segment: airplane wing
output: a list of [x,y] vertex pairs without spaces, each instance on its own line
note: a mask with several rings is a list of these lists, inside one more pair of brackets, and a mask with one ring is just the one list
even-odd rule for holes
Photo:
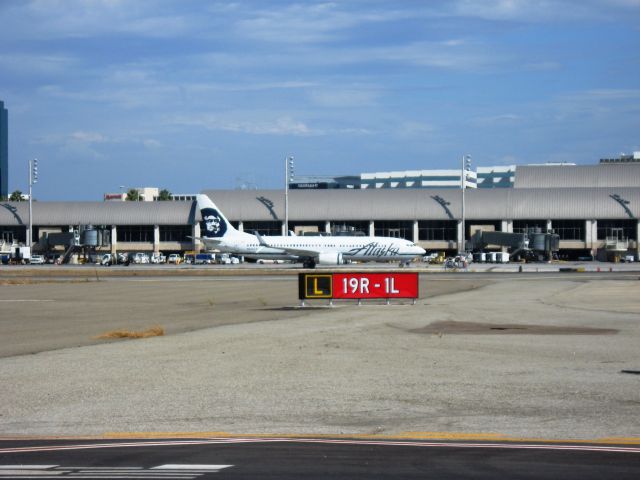
[[314,258],[318,256],[323,251],[319,249],[306,249],[290,247],[274,247],[268,244],[264,238],[256,231],[254,234],[258,240],[259,244],[264,247],[270,248],[275,250],[279,250],[283,253],[300,257],[309,257]]
[[279,247],[284,252],[288,254],[293,255],[300,257],[316,257],[322,252],[319,250],[303,249],[299,248],[287,247]]

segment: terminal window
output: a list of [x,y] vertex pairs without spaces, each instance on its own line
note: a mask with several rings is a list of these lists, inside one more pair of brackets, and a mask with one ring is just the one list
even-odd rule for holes
[[637,220],[624,220],[597,220],[597,238],[600,240],[613,237],[620,239],[637,240]]
[[193,235],[191,226],[179,225],[162,225],[159,227],[160,239],[161,242],[180,242],[189,241],[188,237]]
[[374,226],[376,236],[399,238],[413,240],[413,222],[409,221],[375,221]]
[[117,242],[153,242],[154,238],[154,230],[153,226],[117,226]]
[[418,221],[418,228],[419,240],[428,241],[455,241],[457,238],[457,221],[441,220],[436,220],[432,221]]
[[585,221],[581,220],[552,220],[552,227],[559,236],[560,240],[576,240],[585,241]]

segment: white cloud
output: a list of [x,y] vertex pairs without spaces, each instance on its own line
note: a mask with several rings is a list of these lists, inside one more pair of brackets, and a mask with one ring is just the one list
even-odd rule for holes
[[433,125],[428,123],[413,121],[405,121],[396,126],[396,133],[402,137],[425,137],[430,136],[437,132],[437,128]]
[[286,115],[282,115],[274,118],[260,120],[256,119],[259,115],[254,112],[245,116],[251,119],[243,118],[237,118],[239,114],[213,114],[182,116],[177,116],[167,119],[167,123],[177,125],[201,127],[210,130],[216,130],[257,135],[284,135],[305,136],[322,134],[322,132],[312,130],[305,124]]
[[501,114],[499,115],[488,116],[482,117],[478,117],[471,120],[471,124],[480,127],[490,127],[512,125],[519,124],[523,119],[520,115],[512,114]]
[[315,105],[326,108],[349,108],[373,106],[379,94],[370,90],[352,89],[340,89],[329,88],[322,90],[315,90],[310,93],[311,100]]
[[407,11],[386,8],[378,10],[371,6],[353,11],[348,11],[349,3],[320,2],[295,3],[279,8],[272,8],[245,12],[242,19],[238,20],[235,25],[237,33],[246,38],[250,38],[268,42],[298,44],[324,42],[335,42],[343,37],[347,31],[363,24],[387,22],[407,17],[412,14]]
[[597,117],[608,117],[613,118],[618,117],[618,122],[623,115],[635,112],[637,114],[640,110],[640,90],[636,89],[595,89],[575,92],[559,96],[552,101],[552,108],[555,113],[554,118],[558,121],[565,121],[571,118],[580,118],[585,121]]
[[200,31],[206,31],[208,24],[202,16],[195,14],[182,14],[181,3],[116,0],[33,0],[20,2],[7,8],[15,21],[3,26],[12,39],[29,38],[51,39],[66,38],[88,38],[122,33],[151,38],[174,37]]
[[45,134],[40,136],[33,141],[37,144],[54,145],[86,145],[104,143],[111,141],[104,135],[98,132],[82,131],[76,131],[69,133],[55,133]]
[[569,100],[582,101],[606,101],[635,100],[640,100],[640,89],[594,89],[586,91],[578,92],[564,97]]
[[374,48],[359,52],[353,57],[363,62],[370,61],[383,61],[425,67],[453,70],[464,70],[468,71],[482,69],[503,64],[511,60],[509,56],[502,53],[496,48],[491,48],[478,41],[473,42],[460,39],[432,42],[416,42],[398,46]]
[[453,2],[446,3],[446,11],[455,16],[472,17],[488,20],[528,22],[537,22],[578,21],[588,19],[595,20],[599,19],[612,18],[617,15],[624,15],[626,9],[640,6],[640,0],[582,0],[578,2],[570,0],[458,0]]
[[558,70],[562,68],[562,64],[558,62],[552,61],[544,61],[540,62],[527,63],[523,65],[524,69],[530,71],[545,71]]
[[91,144],[92,143],[104,143],[108,141],[107,137],[101,134],[96,132],[77,131],[70,134],[69,137],[70,140],[75,142]]
[[8,54],[0,54],[0,70],[16,72],[22,74],[67,74],[68,70],[78,67],[79,61],[76,57],[64,54],[45,54],[12,53]]
[[145,147],[149,149],[153,149],[160,148],[162,147],[162,143],[154,139],[145,139],[141,141]]
[[300,90],[320,86],[319,82],[311,81],[305,81],[255,82],[251,80],[247,82],[237,83],[224,83],[220,82],[200,83],[184,83],[183,87],[191,93],[214,92],[259,92],[273,90]]
[[466,71],[484,69],[506,64],[513,61],[513,57],[504,53],[501,48],[488,45],[479,40],[466,40],[457,38],[439,41],[422,41],[384,46],[362,46],[350,45],[334,49],[329,49],[318,46],[301,46],[286,50],[273,50],[266,53],[259,53],[253,50],[246,52],[241,51],[233,55],[219,52],[198,55],[194,62],[199,62],[199,68],[214,71],[218,70],[231,71],[254,71],[257,67],[273,70],[280,68],[288,72],[295,66],[295,71],[337,69],[346,66],[351,66],[391,64]]

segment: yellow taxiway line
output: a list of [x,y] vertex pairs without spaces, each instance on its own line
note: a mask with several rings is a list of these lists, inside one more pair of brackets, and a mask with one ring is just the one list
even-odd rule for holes
[[384,440],[456,441],[499,442],[510,443],[589,444],[618,445],[640,445],[640,437],[609,437],[588,439],[568,438],[553,438],[519,437],[496,433],[440,432],[402,432],[395,434],[297,434],[277,433],[261,434],[233,433],[217,431],[195,432],[108,432],[101,435],[71,436],[5,435],[0,435],[0,440],[122,440],[165,439],[197,439],[220,438],[243,438],[258,439],[262,438],[303,439],[339,439]]

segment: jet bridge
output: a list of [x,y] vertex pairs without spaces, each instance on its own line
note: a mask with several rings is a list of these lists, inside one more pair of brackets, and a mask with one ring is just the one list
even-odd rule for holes
[[477,230],[471,237],[470,242],[472,251],[477,252],[484,250],[490,245],[502,247],[506,247],[511,257],[516,260],[523,259],[527,261],[547,261],[552,259],[559,249],[559,236],[554,233],[542,233],[539,227],[518,233],[487,231]]
[[107,246],[111,244],[110,231],[103,228],[96,229],[93,225],[82,225],[70,232],[48,232],[41,240],[44,244],[47,252],[52,253],[56,247],[62,247],[64,252],[60,257],[59,262],[64,264],[69,263],[74,255],[79,255],[87,259],[97,256],[96,249],[101,246]]

